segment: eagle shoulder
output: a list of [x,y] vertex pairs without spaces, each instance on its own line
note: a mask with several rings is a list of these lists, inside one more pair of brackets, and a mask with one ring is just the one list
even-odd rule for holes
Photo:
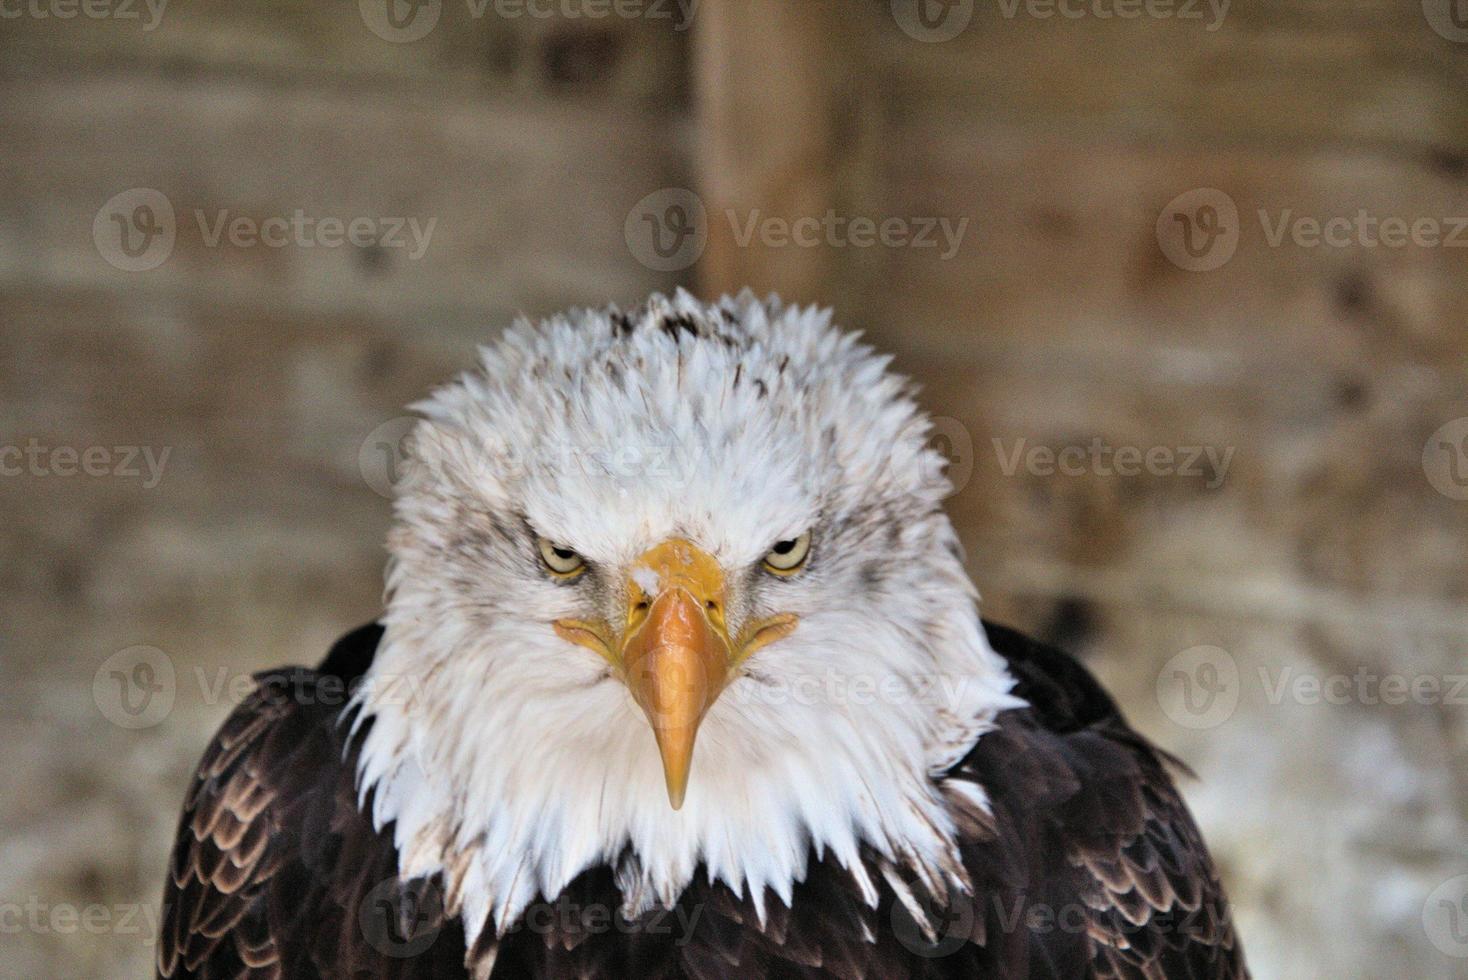
[[[1236,978],[1248,976],[1215,864],[1167,769],[1172,760],[1129,727],[1117,706],[1085,668],[1067,654],[1006,628],[985,623],[992,647],[1005,659],[1016,682],[1014,691],[1029,707],[1007,711],[947,778],[982,786],[991,810],[980,840],[968,841],[964,851],[975,879],[995,886],[989,893],[1015,896],[1010,909],[987,910],[986,919],[1012,942],[1016,932],[1023,934],[1028,976],[1085,976],[1099,978]],[[1015,854],[1024,854],[1023,866],[1016,867]]]
[[435,916],[430,884],[399,885],[390,828],[377,831],[356,804],[355,744],[344,721],[351,688],[370,663],[382,629],[373,623],[339,640],[319,669],[285,668],[257,674],[255,690],[235,708],[206,749],[189,785],[165,884],[157,966],[160,978],[243,978],[257,980],[329,976],[464,976],[461,941],[433,942],[427,955],[413,956],[413,938],[458,927]]

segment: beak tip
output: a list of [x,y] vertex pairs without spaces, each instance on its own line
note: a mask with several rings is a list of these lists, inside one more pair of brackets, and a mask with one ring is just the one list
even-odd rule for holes
[[676,771],[669,773],[665,770],[665,784],[669,803],[673,810],[677,811],[681,809],[685,801],[688,782],[686,767],[682,767],[681,779]]

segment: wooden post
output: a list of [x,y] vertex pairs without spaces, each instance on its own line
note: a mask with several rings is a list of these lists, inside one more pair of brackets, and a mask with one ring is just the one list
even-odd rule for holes
[[839,3],[821,0],[702,0],[696,19],[693,66],[697,125],[695,160],[700,194],[708,211],[709,231],[707,246],[696,272],[696,285],[707,297],[749,286],[761,294],[774,290],[791,303],[822,300],[834,271],[833,250],[824,241],[814,246],[780,240],[780,222],[823,218],[835,204],[838,140]]

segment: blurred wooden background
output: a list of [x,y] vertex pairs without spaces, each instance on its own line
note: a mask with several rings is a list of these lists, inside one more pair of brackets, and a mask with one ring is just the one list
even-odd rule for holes
[[[951,502],[988,614],[1067,644],[1099,670],[1140,728],[1198,768],[1188,792],[1225,871],[1259,977],[1463,977],[1468,948],[1433,909],[1468,869],[1468,695],[1449,696],[1468,659],[1468,488],[1432,468],[1430,439],[1468,415],[1468,252],[1456,247],[1270,244],[1266,226],[1286,217],[1468,217],[1468,47],[1416,0],[1236,0],[1220,18],[1099,17],[1115,0],[1072,4],[1076,19],[991,0],[916,8],[905,0],[657,0],[632,17],[583,0],[540,18],[514,2],[368,0],[307,5],[196,0],[109,18],[59,17],[66,0],[41,0],[0,23],[0,446],[168,450],[162,476],[63,476],[55,466],[0,476],[0,647],[6,692],[0,706],[0,975],[85,977],[143,976],[176,807],[193,761],[230,705],[227,682],[280,662],[313,661],[337,633],[377,612],[388,503],[376,443],[400,429],[404,405],[456,371],[514,315],[640,298],[681,284],[708,295],[746,285],[832,306],[922,383],[963,483]],[[427,249],[210,245],[194,215],[265,218],[306,215],[433,220]],[[136,187],[161,191],[177,214],[176,244],[158,268],[130,273],[111,264],[93,223],[115,195]],[[1240,241],[1231,260],[1203,273],[1170,262],[1155,229],[1179,194],[1206,188],[1237,205]],[[961,225],[954,249],[793,243],[740,232],[753,220],[821,217]],[[1221,477],[1087,467],[1077,476],[1006,465],[1015,448],[1091,447],[1229,453]],[[121,728],[105,690],[106,664],[140,644],[160,651],[175,671],[167,712],[144,728]],[[1356,675],[1438,680],[1440,696],[1315,703],[1281,681]],[[1198,719],[1179,713],[1169,679],[1201,649],[1227,668],[1234,710]],[[698,262],[660,259],[637,231],[675,203],[696,205]],[[81,926],[74,913],[106,908],[106,925]]]

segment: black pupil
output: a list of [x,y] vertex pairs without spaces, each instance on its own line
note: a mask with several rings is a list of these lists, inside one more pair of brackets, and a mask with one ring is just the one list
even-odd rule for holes
[[569,549],[555,547],[552,550],[556,557],[562,560],[569,560],[575,557],[575,552]]
[[773,552],[780,555],[785,555],[793,551],[796,545],[796,540],[789,540],[776,543],[773,548]]

